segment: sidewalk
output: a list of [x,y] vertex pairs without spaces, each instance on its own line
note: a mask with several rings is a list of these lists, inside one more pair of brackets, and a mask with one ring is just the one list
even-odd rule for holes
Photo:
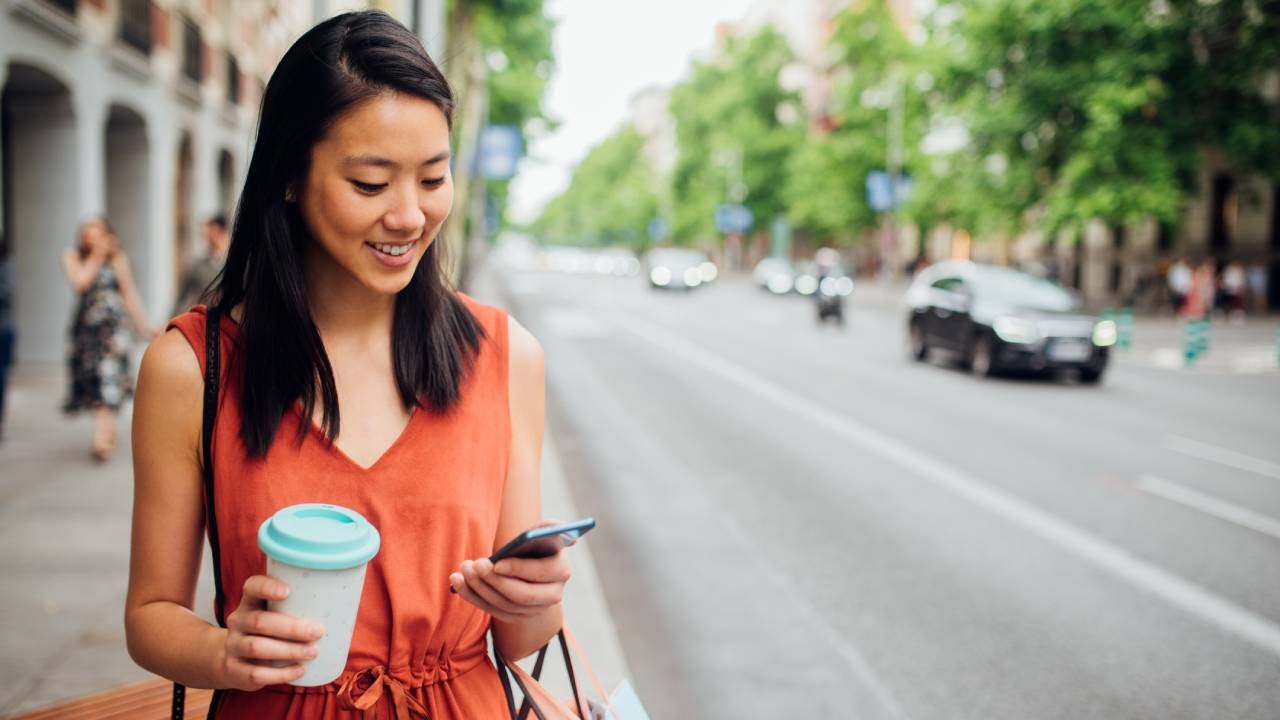
[[[7,550],[0,557],[0,634],[0,717],[152,677],[133,663],[126,651],[122,617],[128,572],[132,488],[128,410],[123,414],[116,457],[101,466],[89,458],[90,417],[66,418],[60,412],[65,380],[62,368],[20,368],[10,377],[8,423],[0,451],[0,546]],[[566,615],[586,649],[607,689],[629,674],[589,556],[590,538],[572,553],[574,575],[565,598]],[[553,439],[548,437],[544,451],[542,478],[545,516],[568,519],[578,517],[560,470]],[[207,550],[197,594],[197,609],[210,619],[213,591]],[[481,300],[499,305],[494,288],[472,288]],[[558,663],[547,669],[548,677],[559,678]]]

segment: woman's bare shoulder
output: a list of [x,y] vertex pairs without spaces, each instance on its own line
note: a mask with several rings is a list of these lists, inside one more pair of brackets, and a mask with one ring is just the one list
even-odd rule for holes
[[199,362],[191,345],[180,331],[171,328],[151,342],[144,355],[139,369],[139,392],[145,383],[147,392],[176,399],[202,398],[203,378]]

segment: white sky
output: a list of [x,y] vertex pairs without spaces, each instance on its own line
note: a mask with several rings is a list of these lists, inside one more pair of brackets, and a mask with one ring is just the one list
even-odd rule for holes
[[546,202],[566,187],[572,167],[595,145],[612,133],[627,117],[627,102],[635,92],[650,85],[670,86],[686,75],[693,55],[713,45],[716,22],[741,20],[752,0],[547,0],[547,12],[558,21],[553,41],[557,68],[549,86],[546,105],[549,114],[561,123],[556,132],[530,142],[528,157],[522,160],[511,189],[509,214],[517,222],[533,220]]

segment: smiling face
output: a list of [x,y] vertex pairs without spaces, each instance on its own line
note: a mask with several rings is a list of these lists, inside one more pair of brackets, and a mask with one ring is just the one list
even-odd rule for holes
[[336,119],[325,136],[312,147],[308,173],[298,198],[301,214],[315,242],[307,249],[308,274],[327,288],[350,280],[378,294],[394,295],[408,285],[417,266],[451,209],[453,191],[449,165],[449,128],[444,113],[432,102],[415,96],[386,93],[357,104]]

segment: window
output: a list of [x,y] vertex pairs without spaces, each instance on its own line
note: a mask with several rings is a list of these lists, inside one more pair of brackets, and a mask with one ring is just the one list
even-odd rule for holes
[[233,106],[238,105],[240,97],[240,72],[236,58],[229,50],[226,54],[226,97],[228,104]]
[[122,0],[120,4],[120,39],[124,44],[137,50],[149,56],[152,45],[151,32],[152,19],[151,0]]
[[933,282],[932,287],[943,291],[962,294],[966,291],[964,281],[956,277],[945,277]]
[[185,77],[198,85],[203,80],[202,45],[198,27],[189,17],[182,17],[183,31],[183,73]]
[[72,16],[76,15],[77,0],[48,0],[48,3],[54,7]]

